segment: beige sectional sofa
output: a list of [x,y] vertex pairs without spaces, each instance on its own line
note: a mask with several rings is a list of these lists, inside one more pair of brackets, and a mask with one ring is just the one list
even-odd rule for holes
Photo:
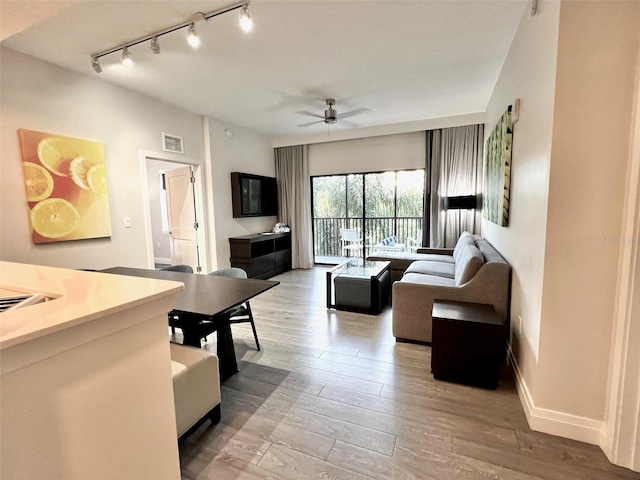
[[446,300],[486,304],[492,304],[507,325],[510,299],[511,267],[488,241],[464,231],[454,249],[419,249],[418,253],[380,252],[367,258],[371,259],[391,261],[392,279],[400,279],[393,284],[393,335],[399,340],[431,342],[431,313],[434,300]]

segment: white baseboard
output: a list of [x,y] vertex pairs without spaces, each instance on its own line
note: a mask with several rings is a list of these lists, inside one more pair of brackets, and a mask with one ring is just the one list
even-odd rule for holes
[[172,258],[168,258],[154,257],[154,262],[157,264],[165,264],[170,265],[172,264],[171,259]]
[[516,383],[519,396],[528,422],[531,429],[537,431],[597,445],[601,444],[604,427],[604,421],[596,420],[538,407],[536,407],[530,392],[521,374],[516,360],[509,346],[508,355],[516,375]]

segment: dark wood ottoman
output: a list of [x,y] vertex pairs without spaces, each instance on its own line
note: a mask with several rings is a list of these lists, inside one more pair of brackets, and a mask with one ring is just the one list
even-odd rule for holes
[[331,308],[377,315],[383,310],[388,301],[391,286],[389,268],[390,262],[370,261],[357,258],[337,266],[327,272],[327,308]]

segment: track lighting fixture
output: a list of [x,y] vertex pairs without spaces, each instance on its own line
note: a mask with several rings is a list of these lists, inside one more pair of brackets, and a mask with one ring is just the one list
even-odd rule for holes
[[249,10],[249,4],[247,3],[242,6],[239,17],[239,23],[242,30],[247,33],[252,30],[253,26],[253,22],[250,15]]
[[131,58],[130,59],[130,54],[127,47],[125,47],[122,51],[122,64],[127,67],[133,66],[133,62]]
[[253,23],[249,11],[249,4],[248,0],[243,0],[208,13],[197,12],[189,20],[120,45],[91,55],[91,63],[92,67],[96,73],[101,73],[102,69],[100,63],[100,58],[107,55],[120,51],[122,51],[122,63],[127,66],[133,65],[133,62],[128,49],[144,42],[149,41],[151,50],[155,55],[160,53],[159,37],[185,28],[188,28],[187,38],[190,45],[195,48],[200,44],[200,40],[194,24],[207,21],[215,17],[234,10],[240,9],[239,23],[243,31],[247,32],[252,29]]
[[151,51],[152,49],[153,54],[160,54],[160,46],[157,37],[153,37],[151,40],[150,45]]
[[196,30],[195,25],[194,23],[191,23],[188,29],[187,40],[191,47],[196,48],[200,45],[200,39]]
[[102,69],[100,65],[99,60],[98,58],[92,57],[91,59],[91,63],[93,68],[96,73],[101,73],[102,71]]

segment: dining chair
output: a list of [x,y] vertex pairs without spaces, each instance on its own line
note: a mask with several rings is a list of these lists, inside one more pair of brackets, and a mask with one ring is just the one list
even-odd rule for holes
[[[257,349],[259,352],[261,350],[253,317],[249,301],[244,304],[235,307],[231,310],[229,323],[233,324],[250,322],[255,340]],[[243,269],[235,267],[221,269],[208,274],[210,275],[247,279],[247,274]]]
[[174,265],[166,267],[160,268],[159,270],[167,271],[171,271],[187,273],[194,273],[193,269],[191,266],[182,264],[177,264],[179,265]]
[[[193,269],[191,266],[183,264],[177,264],[179,265],[174,265],[166,267],[160,268],[159,270],[167,271],[171,271],[187,273],[194,273]],[[171,328],[171,333],[175,335],[175,326],[171,323],[171,318],[172,312],[169,313]]]
[[342,257],[348,257],[350,252],[355,252],[355,256],[359,256],[362,246],[359,231],[359,229],[353,229],[341,228],[340,231],[341,253]]

